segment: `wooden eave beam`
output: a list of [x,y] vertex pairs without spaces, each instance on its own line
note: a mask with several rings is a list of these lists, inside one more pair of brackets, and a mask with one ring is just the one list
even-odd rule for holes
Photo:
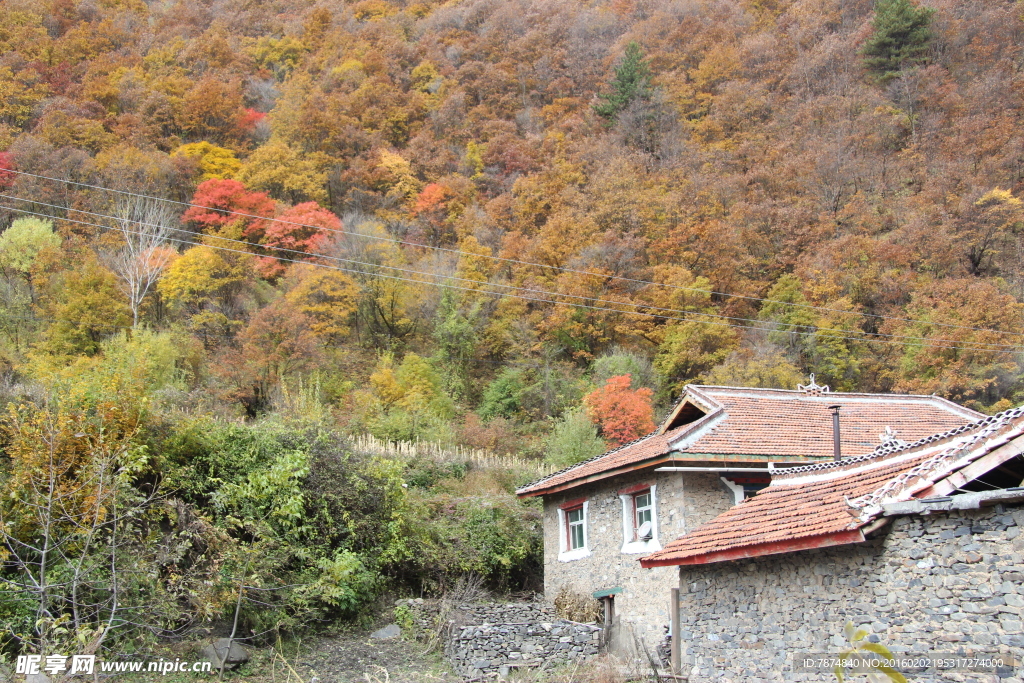
[[701,565],[812,549],[864,542],[866,538],[860,529],[856,529],[800,538],[743,546],[680,558],[651,559],[642,557],[640,561],[642,567],[649,568],[668,566],[686,566]]
[[[688,453],[673,452],[659,456],[655,459],[649,459],[610,470],[575,479],[553,486],[518,494],[519,498],[542,496],[560,492],[571,488],[607,478],[667,463],[671,464],[675,463],[698,462],[717,463],[722,462],[738,465],[767,463],[772,456],[760,454],[734,454]],[[822,462],[831,462],[831,458],[819,457],[794,458],[782,460],[789,466],[797,466]]]
[[516,494],[521,498],[541,496],[556,493],[607,478],[644,469],[671,461],[671,457],[664,456],[654,459],[650,459],[612,469],[576,479],[552,487]]
[[1024,438],[1018,437],[994,450],[941,480],[914,494],[914,497],[920,499],[947,496],[974,480],[1024,452]]

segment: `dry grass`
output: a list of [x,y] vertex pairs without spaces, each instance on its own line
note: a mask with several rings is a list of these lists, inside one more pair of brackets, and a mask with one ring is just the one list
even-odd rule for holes
[[621,664],[614,656],[603,656],[585,663],[576,663],[563,666],[553,670],[541,671],[533,668],[529,669],[514,670],[510,675],[509,679],[510,683],[625,683],[631,679],[623,674]]
[[554,471],[553,467],[539,460],[496,454],[487,450],[466,448],[461,446],[447,447],[436,443],[420,442],[389,442],[378,439],[367,433],[353,438],[353,445],[360,450],[391,458],[407,460],[421,458],[440,463],[471,463],[480,468],[521,471],[539,478]]
[[557,615],[562,618],[581,623],[598,622],[603,619],[603,612],[601,604],[596,600],[571,584],[563,586],[554,601]]

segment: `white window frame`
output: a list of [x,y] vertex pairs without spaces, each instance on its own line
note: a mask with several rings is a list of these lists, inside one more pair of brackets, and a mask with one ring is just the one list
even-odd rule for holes
[[652,484],[649,489],[651,500],[651,508],[652,535],[650,540],[646,541],[635,539],[635,514],[634,501],[637,494],[644,494],[644,489],[633,493],[624,493],[618,495],[622,504],[622,519],[623,541],[621,552],[627,554],[634,554],[655,552],[662,549],[658,534],[658,518],[657,497],[656,493],[657,485]]
[[[589,543],[589,526],[588,501],[583,501],[582,506],[582,515],[584,544],[582,548],[568,549],[569,538],[568,529],[567,510],[560,507],[557,510],[558,517],[559,549],[558,560],[564,562],[575,561],[591,555]],[[578,509],[577,505],[569,509]]]

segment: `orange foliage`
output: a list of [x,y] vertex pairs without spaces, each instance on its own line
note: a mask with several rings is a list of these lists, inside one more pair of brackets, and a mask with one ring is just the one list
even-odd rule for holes
[[649,388],[630,389],[631,376],[627,374],[609,378],[605,386],[594,391],[584,397],[584,404],[588,414],[594,422],[600,426],[602,436],[614,447],[634,440],[654,430],[655,426],[652,402],[653,393]]
[[263,276],[269,278],[276,277],[284,273],[287,260],[302,260],[310,258],[307,254],[316,253],[330,236],[331,232],[341,230],[342,226],[341,221],[332,213],[322,208],[315,202],[305,202],[290,208],[280,215],[276,221],[267,222],[264,232],[262,243],[277,258],[260,258],[259,267]]

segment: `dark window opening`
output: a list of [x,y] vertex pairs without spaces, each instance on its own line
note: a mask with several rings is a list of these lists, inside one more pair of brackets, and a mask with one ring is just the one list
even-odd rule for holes
[[1024,483],[1024,459],[1020,455],[1015,457],[995,467],[964,485],[958,492],[970,491],[975,492],[1018,487]]
[[770,477],[766,475],[755,475],[749,476],[731,476],[727,478],[732,482],[742,487],[744,492],[744,499],[750,498],[759,491],[767,487],[770,483]]
[[682,405],[679,410],[666,427],[666,431],[694,422],[698,420],[706,415],[705,411],[692,404],[687,402]]

